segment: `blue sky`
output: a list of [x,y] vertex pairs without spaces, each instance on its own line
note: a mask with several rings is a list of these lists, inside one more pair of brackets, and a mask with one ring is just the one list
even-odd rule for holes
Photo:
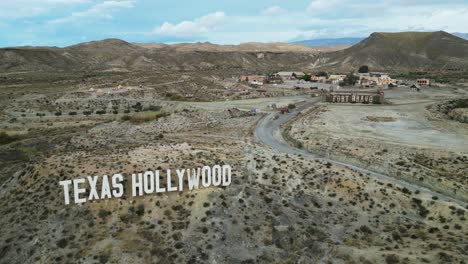
[[169,1],[151,0],[22,0],[8,1],[0,0],[0,46],[44,45],[51,46],[65,46],[87,41],[109,38],[118,38],[133,42],[163,42],[167,43],[207,41],[220,44],[235,44],[252,41],[269,42],[324,38],[353,37],[362,37],[376,31],[392,32],[399,31],[429,31],[444,30],[448,32],[468,32],[468,0],[449,1],[435,0],[386,0],[377,2],[368,0],[297,0],[289,1],[261,0],[173,0]]

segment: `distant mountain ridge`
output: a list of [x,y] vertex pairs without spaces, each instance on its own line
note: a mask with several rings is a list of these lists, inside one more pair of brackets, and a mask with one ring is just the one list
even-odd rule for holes
[[204,49],[190,48],[184,49],[177,46],[162,44],[156,47],[145,47],[144,45],[134,44],[118,39],[106,39],[104,40],[81,43],[63,48],[51,47],[22,47],[0,48],[0,72],[25,71],[151,71],[166,70],[175,71],[182,70],[186,71],[199,70],[228,69],[240,69],[248,71],[268,71],[272,69],[282,69],[287,66],[302,64],[319,52],[315,49],[303,46],[301,51],[280,51],[276,52],[264,51],[247,52],[243,51],[218,51],[208,48]]
[[390,33],[373,33],[367,38],[355,45],[347,49],[325,54],[316,60],[311,66],[316,67],[344,69],[355,69],[362,65],[366,65],[375,70],[422,70],[463,69],[468,67],[468,41],[443,31],[435,32],[412,32]]
[[0,72],[27,71],[151,71],[167,70],[171,71],[218,70],[250,72],[269,72],[279,70],[298,70],[336,69],[340,71],[354,70],[363,65],[367,65],[374,70],[396,71],[405,70],[425,70],[468,69],[468,41],[443,31],[431,32],[372,33],[368,38],[348,48],[331,52],[324,52],[320,49],[284,43],[247,43],[239,45],[218,45],[210,43],[174,44],[145,44],[131,43],[117,39],[109,39],[82,43],[63,48],[53,47],[22,47],[0,48]]
[[[366,38],[364,37],[350,37],[346,38],[333,38],[313,39],[289,42],[292,44],[299,44],[312,47],[318,46],[325,47],[330,46],[345,45],[349,45],[351,46],[356,44],[360,42]],[[455,32],[457,33],[451,33],[451,34],[467,40],[468,40],[468,33],[461,33]]]
[[195,43],[162,44],[160,43],[132,43],[142,47],[154,49],[167,48],[172,48],[178,51],[200,51],[223,52],[321,52],[334,51],[341,48],[325,47],[312,47],[298,44],[279,42],[262,43],[260,42],[252,42],[242,43],[238,45],[221,45],[208,42],[197,42]]
[[312,47],[317,46],[328,46],[347,45],[351,46],[358,43],[364,39],[363,37],[352,37],[348,38],[332,38],[316,39],[297,41],[291,42],[289,43],[295,44],[299,44]]
[[455,32],[457,33],[451,33],[454,35],[464,39],[468,40],[468,33],[461,33]]

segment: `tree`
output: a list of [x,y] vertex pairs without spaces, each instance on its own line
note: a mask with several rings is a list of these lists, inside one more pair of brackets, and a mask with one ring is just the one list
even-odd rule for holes
[[369,71],[369,67],[366,65],[364,65],[360,67],[358,71],[360,73],[368,73]]
[[301,79],[305,81],[310,82],[311,80],[311,75],[307,74],[305,75],[301,78]]
[[316,76],[323,77],[328,77],[328,73],[324,71],[321,71],[317,73]]
[[353,72],[352,72],[348,74],[340,84],[342,86],[350,86],[354,85],[358,82],[359,78],[358,76],[355,76]]

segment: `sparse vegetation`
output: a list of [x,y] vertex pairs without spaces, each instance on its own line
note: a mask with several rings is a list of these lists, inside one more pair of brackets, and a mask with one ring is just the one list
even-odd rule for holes
[[21,139],[21,136],[17,135],[10,135],[3,131],[1,131],[0,134],[0,145],[7,144]]
[[121,120],[124,121],[129,121],[133,123],[140,123],[152,121],[157,120],[162,117],[169,115],[168,113],[164,112],[157,111],[155,112],[143,112],[132,115],[126,115],[122,116]]

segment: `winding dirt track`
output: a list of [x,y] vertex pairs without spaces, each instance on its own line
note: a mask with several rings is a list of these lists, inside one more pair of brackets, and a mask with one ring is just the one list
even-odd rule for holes
[[417,190],[421,192],[432,196],[436,196],[441,200],[457,203],[465,208],[467,204],[463,201],[454,198],[431,190],[408,182],[375,172],[353,165],[323,157],[316,155],[301,149],[296,148],[287,144],[278,131],[280,126],[298,114],[296,113],[303,111],[317,103],[314,101],[307,101],[300,104],[299,105],[296,110],[286,114],[281,115],[275,120],[276,112],[270,113],[266,115],[259,121],[255,130],[255,137],[256,141],[284,153],[303,156],[324,162],[329,162],[332,164],[346,167],[356,172],[362,173],[378,179],[381,179],[406,188],[412,191],[416,191]]

